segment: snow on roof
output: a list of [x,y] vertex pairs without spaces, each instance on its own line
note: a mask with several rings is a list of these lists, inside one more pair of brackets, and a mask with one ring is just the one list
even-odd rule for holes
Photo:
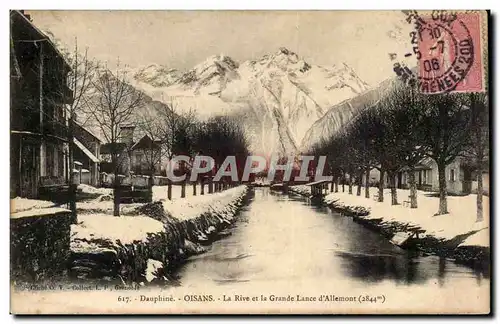
[[74,164],[78,166],[82,166],[84,164],[78,161],[74,161]]
[[99,162],[99,159],[91,152],[79,141],[74,136],[73,141],[81,151],[85,153],[92,161],[92,162],[97,163]]
[[307,186],[311,186],[321,184],[331,182],[328,180],[321,180],[317,181],[306,184]]

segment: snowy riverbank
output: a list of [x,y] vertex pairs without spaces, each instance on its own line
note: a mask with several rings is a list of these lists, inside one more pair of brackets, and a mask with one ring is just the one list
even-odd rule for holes
[[[484,220],[476,223],[476,195],[472,194],[465,196],[448,196],[448,215],[434,215],[438,209],[439,199],[430,192],[417,191],[418,208],[412,209],[402,204],[403,201],[408,200],[409,191],[398,189],[397,192],[400,205],[391,206],[390,189],[384,189],[384,202],[378,202],[373,198],[378,192],[377,188],[370,187],[370,198],[365,198],[363,188],[361,196],[356,196],[354,187],[353,194],[347,194],[347,186],[344,193],[339,186],[339,192],[329,194],[324,198],[324,202],[333,209],[343,212],[345,215],[354,217],[356,221],[380,232],[390,239],[398,232],[416,233],[415,237],[411,239],[412,245],[426,252],[438,254],[448,257],[452,257],[459,261],[466,263],[483,262],[485,257],[489,258],[489,198],[484,196]],[[301,185],[289,187],[290,191],[306,196],[310,196],[310,187]],[[481,251],[480,255],[469,251]]]
[[161,200],[146,204],[122,204],[123,216],[117,217],[112,216],[112,202],[98,199],[78,204],[78,224],[72,226],[71,255],[70,263],[72,277],[114,280],[121,280],[125,282],[150,282],[154,280],[169,280],[169,273],[190,255],[200,253],[206,250],[203,246],[224,235],[229,235],[223,231],[233,220],[240,207],[244,204],[248,188],[243,185],[220,192],[170,201]]

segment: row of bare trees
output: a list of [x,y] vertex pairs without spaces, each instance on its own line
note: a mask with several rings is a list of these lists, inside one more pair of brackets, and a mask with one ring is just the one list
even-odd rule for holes
[[[88,57],[86,50],[82,53],[76,44],[74,50],[66,50],[55,40],[71,67],[68,76],[67,84],[61,84],[59,91],[64,96],[69,88],[73,97],[72,103],[65,106],[68,119],[69,166],[73,165],[72,159],[74,148],[74,122],[78,121],[80,125],[94,129],[110,147],[111,163],[114,175],[114,215],[118,216],[120,203],[117,191],[120,184],[119,175],[123,161],[122,126],[135,125],[142,135],[147,135],[151,139],[149,148],[144,148],[144,156],[149,176],[149,186],[152,191],[154,173],[158,165],[178,155],[193,156],[199,154],[212,156],[216,162],[215,173],[227,155],[248,156],[248,145],[245,135],[238,122],[227,116],[214,117],[206,121],[200,121],[194,111],[185,109],[173,100],[167,100],[167,103],[152,100],[127,82],[127,69],[118,63],[112,68],[105,63],[98,62]],[[74,219],[76,223],[76,201],[74,186],[75,181],[73,173],[69,172],[69,185],[70,204]],[[190,173],[191,164],[180,164],[181,173]],[[168,191],[168,199],[172,198],[172,186],[169,182]],[[185,197],[185,183],[183,183],[181,196]],[[209,193],[215,190],[210,183]],[[220,189],[216,183],[215,191]]]
[[[215,161],[214,169],[205,175],[210,177],[216,173],[227,156],[236,156],[238,162],[248,155],[248,142],[245,134],[239,123],[231,117],[225,116],[215,116],[205,121],[199,120],[193,110],[182,111],[174,100],[168,100],[167,103],[152,102],[148,104],[151,109],[147,109],[140,114],[138,125],[140,130],[154,141],[150,142],[151,146],[145,150],[145,158],[150,176],[150,187],[152,189],[154,168],[163,160],[169,161],[176,156],[182,155],[189,156],[193,158],[197,155],[204,155],[212,157]],[[192,162],[181,161],[178,170],[182,174],[187,174],[186,181],[181,183],[181,198],[186,196],[186,182],[193,167]],[[210,180],[208,189],[210,193],[217,191],[221,188],[218,183],[213,184]],[[170,200],[172,196],[171,181],[169,179],[167,196]],[[193,184],[193,190],[195,195],[197,179]],[[203,178],[202,183],[202,193],[204,193]]]
[[[216,162],[215,173],[227,155],[248,155],[246,138],[242,130],[235,121],[226,116],[215,117],[204,122],[199,121],[194,111],[180,109],[173,99],[166,103],[152,101],[126,82],[125,75],[119,70],[112,72],[107,69],[98,69],[93,84],[93,94],[86,103],[86,108],[106,141],[112,145],[111,163],[114,171],[114,215],[119,216],[120,197],[117,191],[120,185],[118,174],[123,161],[120,157],[124,150],[120,145],[122,125],[136,125],[141,134],[149,137],[149,147],[142,147],[149,177],[149,189],[152,196],[154,174],[158,166],[178,155],[194,156],[200,154],[212,156]],[[181,198],[186,197],[186,184],[192,165],[182,161],[176,170],[182,174],[187,174],[186,180],[181,183]],[[172,199],[172,182],[168,179],[167,198]],[[214,191],[221,189],[217,183]],[[209,193],[213,190],[210,182]],[[196,190],[195,182],[192,189]],[[167,168],[173,166],[167,163]]]
[[335,188],[338,192],[338,181],[348,176],[349,193],[352,194],[353,182],[355,178],[358,186],[357,195],[361,195],[362,176],[365,175],[365,197],[369,198],[370,170],[379,169],[380,175],[378,201],[382,202],[384,198],[383,194],[385,174],[389,180],[388,186],[391,190],[391,204],[398,204],[396,185],[398,172],[407,172],[410,191],[410,208],[417,208],[417,188],[415,178],[415,167],[426,157],[433,159],[437,165],[439,184],[439,209],[437,214],[448,214],[447,201],[446,167],[459,157],[473,170],[477,173],[478,192],[477,199],[477,221],[483,220],[483,191],[482,174],[488,161],[489,143],[489,123],[488,98],[485,93],[450,93],[435,95],[420,94],[417,89],[406,85],[398,85],[374,106],[363,109],[343,130],[331,137],[316,144],[313,148],[313,155],[327,155],[329,170],[336,180]]

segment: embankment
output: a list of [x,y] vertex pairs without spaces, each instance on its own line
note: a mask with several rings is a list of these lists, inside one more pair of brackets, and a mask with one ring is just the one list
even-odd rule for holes
[[[135,204],[123,207],[121,217],[113,217],[110,213],[109,202],[97,200],[94,204],[88,203],[79,209],[79,224],[72,226],[71,255],[69,262],[70,277],[86,280],[104,280],[113,282],[147,284],[175,282],[172,272],[190,256],[204,252],[207,245],[223,236],[230,235],[228,228],[234,221],[239,210],[246,202],[249,189],[247,186],[239,186],[222,192],[175,201],[158,201],[147,204]],[[101,210],[100,214],[95,212]]]
[[[322,203],[345,216],[352,217],[354,221],[370,229],[378,232],[389,240],[393,239],[395,235],[404,233],[409,239],[400,247],[428,255],[437,255],[452,259],[459,263],[489,272],[490,257],[489,238],[489,227],[487,220],[476,223],[474,210],[463,206],[474,206],[475,197],[448,197],[450,214],[436,216],[431,212],[438,209],[435,205],[437,199],[429,196],[425,193],[419,193],[419,208],[413,209],[400,205],[390,206],[390,193],[388,189],[384,194],[385,203],[380,203],[374,200],[373,196],[377,189],[373,188],[370,199],[348,194],[344,192],[331,193],[324,198]],[[305,196],[310,196],[309,188],[305,186],[291,186],[288,191]],[[404,197],[409,194],[402,191],[397,196]]]

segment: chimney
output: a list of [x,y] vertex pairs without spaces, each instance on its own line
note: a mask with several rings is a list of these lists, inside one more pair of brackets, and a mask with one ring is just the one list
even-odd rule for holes
[[120,127],[121,131],[120,136],[120,141],[129,145],[132,145],[134,142],[134,132],[135,126],[129,126],[122,126]]
[[17,10],[30,21],[32,22],[32,20],[30,14],[28,14],[24,11],[26,10]]

